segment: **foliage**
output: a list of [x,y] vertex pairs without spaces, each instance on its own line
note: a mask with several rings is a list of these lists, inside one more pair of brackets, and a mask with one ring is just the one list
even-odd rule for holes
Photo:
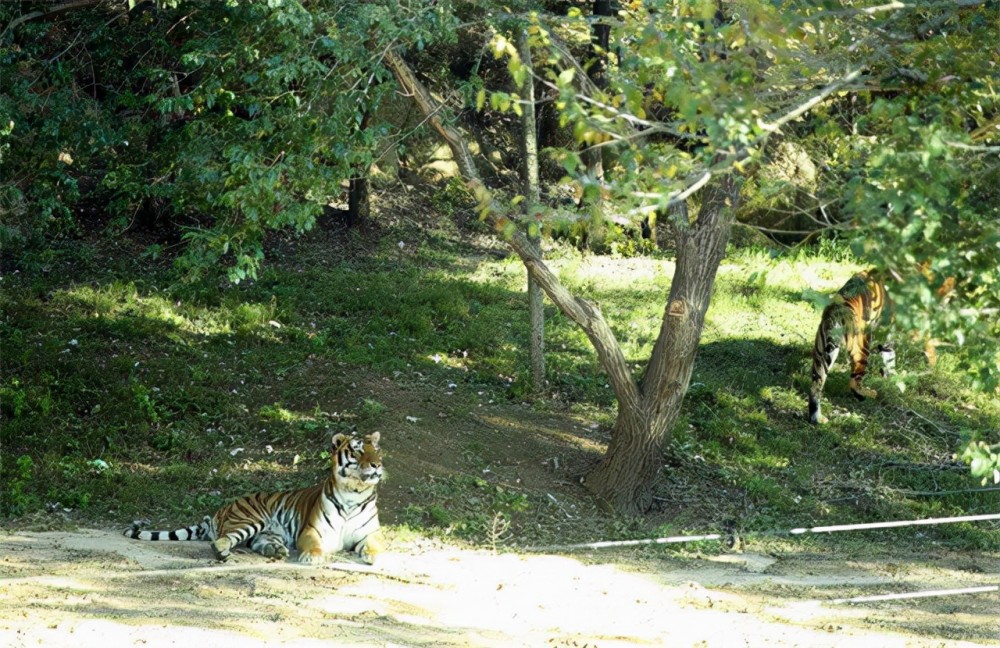
[[[87,224],[82,206],[106,202],[113,231],[133,227],[138,219],[168,219],[172,228],[182,227],[186,253],[177,262],[193,278],[224,264],[231,282],[255,276],[263,255],[263,234],[270,229],[306,230],[312,227],[323,206],[340,198],[342,183],[370,166],[373,146],[385,125],[360,129],[365,113],[376,109],[390,87],[368,48],[371,33],[390,40],[398,31],[396,20],[406,24],[408,36],[420,41],[442,32],[433,12],[415,18],[374,3],[351,6],[285,0],[265,3],[175,2],[160,8],[148,1],[125,14],[119,6],[103,11],[78,11],[21,25],[0,44],[0,76],[9,79],[0,102],[0,205],[13,214],[0,231],[5,247],[38,243],[39,237],[66,235]],[[7,25],[18,11],[15,4],[0,8],[0,22]]]
[[973,475],[981,478],[984,485],[988,483],[1000,484],[1000,457],[996,446],[991,447],[984,441],[972,441],[966,447],[961,456],[963,460],[970,464],[970,468]]
[[33,477],[34,463],[29,455],[20,455],[6,477],[2,500],[2,516],[14,516],[26,513],[37,507],[37,499],[28,492]]

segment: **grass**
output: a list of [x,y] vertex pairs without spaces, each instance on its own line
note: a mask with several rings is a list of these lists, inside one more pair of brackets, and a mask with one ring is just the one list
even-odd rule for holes
[[[177,283],[169,269],[127,248],[82,252],[79,245],[51,251],[3,277],[0,400],[4,516],[20,524],[48,524],[61,509],[71,521],[123,524],[138,516],[170,524],[188,523],[242,493],[310,485],[322,475],[329,459],[325,442],[336,431],[382,429],[388,455],[384,516],[390,524],[485,545],[555,543],[737,528],[750,535],[792,526],[995,512],[999,494],[978,491],[966,468],[952,459],[965,429],[997,429],[1000,418],[998,404],[961,386],[955,359],[944,354],[935,369],[926,368],[919,350],[901,343],[898,380],[868,379],[881,396],[858,404],[847,395],[847,371],[835,368],[824,395],[832,423],[820,428],[805,423],[809,349],[818,319],[817,302],[840,286],[858,265],[828,250],[811,256],[733,250],[720,269],[689,394],[666,452],[667,465],[657,492],[659,511],[638,522],[599,515],[575,481],[599,455],[614,419],[614,399],[584,334],[550,306],[546,327],[549,388],[541,398],[529,397],[524,268],[440,233],[404,228],[387,232],[373,249],[320,232],[298,241],[276,240],[260,280],[239,286]],[[673,264],[664,253],[632,258],[586,255],[559,247],[551,262],[569,287],[599,303],[638,373],[657,336]],[[1000,531],[988,525],[958,525],[926,529],[926,537],[957,547],[997,547]],[[909,531],[887,531],[871,536],[890,543],[914,536]],[[842,542],[812,537],[806,543]]]

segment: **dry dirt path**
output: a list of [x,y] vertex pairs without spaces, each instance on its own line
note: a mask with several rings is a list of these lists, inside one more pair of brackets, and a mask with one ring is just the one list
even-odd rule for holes
[[225,566],[212,562],[203,543],[145,543],[129,540],[110,530],[82,530],[74,532],[0,533],[0,646],[274,646],[567,646],[603,648],[621,646],[916,647],[1000,645],[1000,593],[855,605],[830,602],[839,596],[988,585],[1000,582],[1000,557],[945,554],[898,561],[851,561],[818,555],[777,558],[753,554],[687,561],[652,551],[623,555],[595,554],[582,561],[572,557],[471,551],[427,542],[396,542],[374,568],[348,559],[320,567],[268,562],[256,555],[237,555]]

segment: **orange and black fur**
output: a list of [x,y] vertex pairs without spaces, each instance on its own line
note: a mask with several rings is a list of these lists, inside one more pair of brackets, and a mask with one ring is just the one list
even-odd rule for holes
[[206,516],[201,523],[172,531],[145,531],[138,522],[124,532],[127,537],[142,540],[210,540],[216,560],[226,561],[235,547],[245,544],[254,551],[268,557],[286,558],[293,547],[300,552],[299,561],[309,563],[322,562],[328,554],[343,550],[354,551],[370,565],[381,548],[376,494],[376,488],[382,476],[382,459],[379,444],[379,432],[360,438],[337,433],[332,438],[333,467],[327,479],[313,487],[275,493],[258,493],[235,501],[221,508],[212,516]]
[[[828,420],[821,414],[820,399],[827,376],[842,347],[846,347],[851,365],[850,389],[859,400],[876,395],[874,391],[862,387],[861,382],[866,373],[873,332],[883,321],[891,317],[891,306],[884,286],[873,270],[855,274],[840,290],[823,312],[815,340],[812,367],[812,382],[809,397],[809,418],[812,423],[823,423]],[[889,343],[877,347],[883,358],[882,375],[890,375],[895,369],[895,354]]]

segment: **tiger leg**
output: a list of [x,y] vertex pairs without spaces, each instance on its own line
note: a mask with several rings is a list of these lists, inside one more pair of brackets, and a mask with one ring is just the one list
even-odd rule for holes
[[317,531],[312,526],[308,526],[301,531],[296,541],[296,545],[300,552],[299,561],[305,563],[313,564],[323,562],[324,558],[322,548],[321,540]]
[[384,544],[381,532],[380,530],[376,530],[361,541],[355,548],[355,552],[368,564],[373,564],[377,555],[384,551]]
[[839,354],[840,347],[833,337],[826,337],[825,344],[819,333],[813,355],[812,382],[809,397],[809,420],[815,424],[822,424],[829,421],[821,412],[821,396],[829,371]]
[[929,367],[933,368],[936,364],[937,357],[936,348],[938,345],[938,340],[929,337],[925,340],[924,349],[924,354]]
[[262,528],[260,525],[252,524],[245,524],[235,527],[230,524],[219,524],[219,536],[212,542],[211,546],[215,557],[218,561],[223,562],[227,561],[231,555],[233,549],[245,542],[254,539],[260,532]]
[[883,360],[881,372],[882,377],[887,377],[892,375],[895,373],[896,365],[896,355],[890,341],[878,346],[878,350]]
[[230,537],[226,536],[222,536],[212,542],[211,547],[216,560],[223,562],[227,561],[231,555],[231,551],[236,545]]
[[851,375],[849,386],[852,392],[859,401],[865,400],[866,398],[878,396],[876,391],[862,387],[861,383],[866,373],[870,346],[870,335],[858,335],[854,340],[850,340],[848,345],[851,359]]

